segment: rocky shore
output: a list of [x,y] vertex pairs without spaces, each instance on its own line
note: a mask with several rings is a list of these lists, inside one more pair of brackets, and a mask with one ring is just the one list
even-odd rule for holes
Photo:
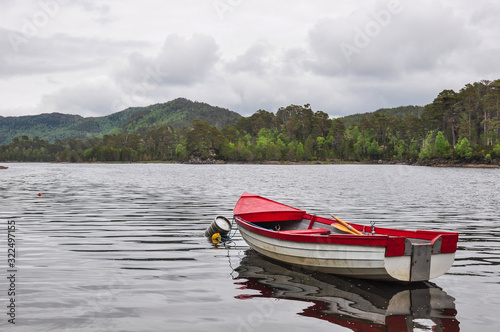
[[483,163],[473,162],[460,162],[455,160],[435,159],[433,160],[418,161],[414,163],[410,163],[411,165],[420,166],[444,167],[454,167],[475,168],[500,168],[500,160],[496,159],[487,164]]

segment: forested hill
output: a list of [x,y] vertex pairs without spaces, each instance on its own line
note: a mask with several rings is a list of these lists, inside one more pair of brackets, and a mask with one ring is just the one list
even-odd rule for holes
[[190,126],[194,119],[198,119],[220,129],[228,125],[234,124],[241,118],[239,114],[226,109],[209,105],[205,103],[195,102],[183,98],[179,98],[169,102],[145,107],[134,107],[103,117],[91,117],[85,118],[78,115],[71,115],[58,113],[44,114],[32,116],[8,117],[0,117],[0,145],[12,142],[14,138],[23,136],[34,137],[52,142],[58,139],[72,138],[79,139],[91,137],[124,133],[144,133],[150,130],[155,129],[163,125],[168,124],[174,128],[179,128]]
[[387,117],[391,117],[399,119],[405,119],[407,116],[412,115],[418,118],[421,114],[424,107],[420,106],[399,106],[401,107],[389,108],[383,108],[378,110],[374,112],[361,113],[350,115],[340,118],[342,120],[346,127],[351,127],[353,124],[361,122],[362,119],[368,117],[374,113],[383,114],[387,116]]
[[[10,137],[16,136],[11,143],[0,145],[0,161],[66,161],[73,162],[118,161],[127,162],[148,161],[204,162],[224,161],[228,162],[305,161],[331,161],[402,162],[425,164],[483,163],[493,165],[500,165],[500,80],[476,82],[465,86],[460,91],[444,90],[429,104],[421,108],[413,106],[382,110],[360,115],[351,125],[346,125],[347,119],[332,119],[323,111],[313,111],[309,104],[282,107],[275,113],[260,109],[247,118],[230,111],[181,99],[164,104],[141,108],[131,108],[107,117],[86,119],[62,114],[42,115],[39,122],[31,123],[30,131],[42,127],[47,135],[49,126],[53,130],[52,139],[61,127],[72,133],[82,132],[81,136],[95,134],[95,137],[80,139],[71,138],[57,139],[52,143],[43,139],[41,135],[22,131],[21,125],[11,124]],[[12,131],[22,132],[23,136],[15,135]]]

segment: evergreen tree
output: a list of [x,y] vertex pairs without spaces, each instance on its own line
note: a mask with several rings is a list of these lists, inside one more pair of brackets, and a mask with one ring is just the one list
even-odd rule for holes
[[449,154],[448,153],[450,146],[448,142],[445,138],[443,132],[439,131],[436,136],[434,146],[438,157],[445,157]]
[[460,139],[456,147],[455,146],[455,151],[459,157],[463,158],[464,159],[469,160],[471,159],[473,154],[472,149],[469,145],[469,143],[468,139],[464,137]]

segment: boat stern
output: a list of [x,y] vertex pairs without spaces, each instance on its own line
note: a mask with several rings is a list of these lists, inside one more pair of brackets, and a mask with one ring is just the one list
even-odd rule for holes
[[440,276],[447,272],[451,267],[454,261],[458,236],[453,234],[448,236],[440,235],[435,238],[431,241],[420,241],[416,239],[403,238],[399,241],[404,241],[404,253],[401,255],[386,255],[384,262],[385,269],[390,276],[398,280],[406,282],[411,282],[426,281]]

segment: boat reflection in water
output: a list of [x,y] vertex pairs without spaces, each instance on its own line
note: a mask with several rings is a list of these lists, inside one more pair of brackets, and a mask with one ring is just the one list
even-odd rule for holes
[[418,283],[409,285],[359,280],[308,271],[271,260],[262,256],[250,249],[242,260],[240,266],[235,269],[239,275],[236,279],[241,290],[251,289],[259,291],[260,295],[240,294],[237,298],[244,299],[259,297],[294,300],[313,303],[298,314],[323,320],[358,331],[413,331],[416,327],[421,331],[459,331],[459,323],[455,317],[457,313],[455,308],[454,299],[437,286],[429,282]]

